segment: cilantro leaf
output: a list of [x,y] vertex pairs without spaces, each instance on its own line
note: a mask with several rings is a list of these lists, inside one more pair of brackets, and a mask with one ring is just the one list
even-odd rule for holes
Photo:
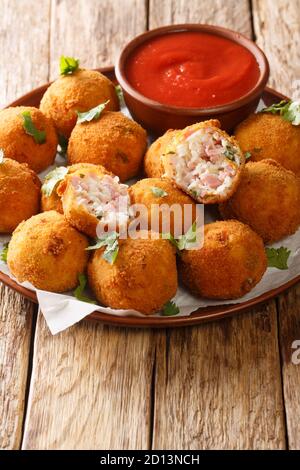
[[51,196],[52,193],[54,189],[59,182],[63,180],[68,172],[68,168],[66,167],[61,166],[56,168],[47,174],[41,189],[44,195],[48,197]]
[[285,247],[281,247],[277,249],[273,248],[266,248],[266,252],[268,260],[268,267],[273,267],[281,270],[285,270],[288,269],[288,260],[291,253],[292,252]]
[[244,155],[245,157],[246,162],[248,160],[252,157],[252,155],[250,151],[247,151],[247,153],[246,151]]
[[96,244],[92,246],[90,246],[85,250],[96,250],[100,248],[105,246],[106,248],[103,254],[102,253],[102,258],[104,259],[111,264],[114,264],[117,258],[119,250],[119,246],[118,242],[119,234],[116,232],[112,232],[108,233],[103,237],[97,240]]
[[23,127],[26,133],[34,138],[35,142],[39,144],[43,144],[46,140],[46,134],[45,130],[41,131],[36,128],[32,120],[30,111],[24,111],[22,114],[24,122],[23,123]]
[[0,148],[0,164],[4,163],[4,153],[3,149]]
[[93,304],[96,304],[96,302],[92,300],[83,293],[85,288],[86,288],[87,282],[87,276],[86,278],[85,274],[79,274],[78,277],[79,284],[73,293],[77,300]]
[[116,85],[118,86],[115,86],[115,91],[119,100],[119,103],[121,108],[125,106],[125,102],[124,98],[123,91],[120,85]]
[[168,233],[166,233],[162,234],[162,238],[169,240],[171,244],[173,244],[179,252],[186,249],[189,249],[190,246],[196,243],[197,239],[197,220],[196,220],[185,234],[178,237],[178,239],[175,239],[172,234]]
[[67,75],[71,74],[77,70],[79,66],[79,60],[72,57],[61,56],[60,59],[60,74],[63,75]]
[[3,248],[0,254],[0,258],[3,262],[7,263],[7,261],[8,247],[9,243],[8,242],[4,244],[3,243]]
[[164,306],[162,312],[162,316],[174,316],[180,313],[180,309],[179,308],[175,303],[174,301],[168,301]]
[[89,122],[93,120],[97,120],[100,116],[106,105],[108,104],[109,100],[107,100],[107,101],[93,108],[86,112],[82,112],[77,111],[78,118],[77,119],[77,124],[80,124],[85,122]]
[[281,102],[274,104],[269,107],[263,109],[261,112],[265,113],[278,114],[285,120],[291,123],[296,126],[300,125],[300,101],[287,101],[283,100]]
[[168,193],[162,189],[161,188],[152,186],[150,189],[153,194],[157,197],[164,197],[168,196]]
[[58,152],[61,156],[65,156],[67,152],[68,143],[68,139],[64,136],[60,134],[58,136],[58,144],[59,144],[58,148]]

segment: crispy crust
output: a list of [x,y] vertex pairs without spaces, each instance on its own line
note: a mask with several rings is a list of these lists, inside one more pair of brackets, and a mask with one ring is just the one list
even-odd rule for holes
[[122,182],[124,182],[134,177],[140,172],[143,158],[147,144],[147,135],[145,130],[137,123],[118,112],[104,112],[98,120],[76,125],[69,140],[68,151],[68,159],[70,164],[81,163],[90,163],[103,165],[109,171],[118,176]]
[[144,172],[148,178],[160,178],[164,173],[164,169],[162,165],[161,158],[162,154],[164,153],[172,138],[176,133],[177,131],[172,130],[168,130],[164,135],[160,137],[155,141],[152,144],[148,149],[145,155],[144,162]]
[[70,135],[76,123],[77,117],[77,111],[83,112],[87,111],[96,106],[109,100],[106,109],[112,111],[119,111],[119,101],[115,92],[115,88],[112,82],[98,71],[80,69],[71,75],[60,77],[49,86],[42,99],[40,104],[40,108],[48,117],[52,119],[56,128],[57,132],[68,138]]
[[29,168],[27,164],[21,164],[14,160],[6,158],[0,166],[0,206],[1,210],[0,223],[0,233],[12,233],[19,223],[29,218],[33,215],[39,213],[40,203],[40,188],[41,184],[37,175]]
[[[48,167],[53,164],[56,154],[58,142],[56,133],[52,121],[47,117],[37,108],[21,106],[17,107],[6,108],[0,111],[0,146],[4,151],[5,156],[21,163],[27,163],[32,170],[38,173],[44,170]],[[24,123],[22,115],[23,111],[29,111],[34,125],[37,129],[46,131],[46,141],[42,145],[35,142],[34,138],[26,133],[23,124]]]
[[243,152],[251,152],[251,156],[252,161],[260,161],[266,159],[272,159],[276,161],[286,168],[300,175],[300,126],[295,126],[284,120],[281,116],[264,113],[259,113],[251,115],[236,128],[235,133],[236,138]]
[[[180,130],[174,133],[168,145],[164,149],[165,153],[161,155],[161,164],[163,168],[165,173],[171,165],[170,160],[170,154],[177,145],[181,138],[188,133],[192,133],[200,129],[204,129],[208,127],[213,128],[233,145],[239,149],[239,145],[237,141],[234,137],[230,137],[226,132],[220,129],[220,121],[213,119],[210,120],[194,124],[182,130]],[[241,151],[239,157],[240,155],[241,164],[237,171],[237,173],[232,182],[230,189],[224,194],[208,195],[203,198],[199,197],[197,201],[204,204],[213,204],[220,203],[227,200],[233,195],[237,188],[239,184],[242,169],[245,164],[245,160],[244,156]]]
[[36,215],[26,221],[21,223],[14,232],[9,245],[7,260],[8,265],[11,272],[20,282],[29,281],[37,288],[54,292],[64,292],[75,288],[78,283],[78,275],[85,271],[88,259],[88,253],[85,249],[88,245],[88,241],[86,237],[78,232],[70,226],[62,215],[54,211],[50,211]]
[[267,244],[278,241],[283,238],[294,233],[300,225],[300,179],[292,172],[284,168],[274,160],[267,159],[259,162],[248,162],[243,171],[240,185],[233,197],[219,207],[221,215],[225,219],[237,219],[247,224],[261,236]]
[[184,285],[193,293],[201,297],[216,299],[233,299],[241,297],[253,289],[261,279],[267,268],[267,260],[262,239],[247,226],[237,221],[223,221],[205,225],[204,246],[196,250],[184,251],[179,259],[179,272]]
[[176,258],[174,249],[168,241],[160,239],[156,240],[129,239],[119,241],[119,254],[113,266],[102,258],[103,249],[97,250],[92,257],[88,266],[88,274],[89,282],[99,302],[112,308],[121,309],[134,309],[147,315],[151,315],[162,309],[166,302],[173,298],[177,290],[177,279]]

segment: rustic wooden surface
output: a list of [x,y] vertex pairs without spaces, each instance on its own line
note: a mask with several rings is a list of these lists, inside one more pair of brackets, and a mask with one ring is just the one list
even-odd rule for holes
[[[50,335],[43,318],[39,314],[36,330],[32,326],[32,305],[4,287],[0,291],[1,308],[0,367],[0,448],[47,449],[85,448],[114,449],[216,449],[267,449],[300,448],[299,416],[300,404],[297,391],[300,384],[299,366],[291,364],[292,342],[300,337],[300,286],[252,312],[220,322],[199,327],[165,331],[122,330],[84,322],[54,337]],[[57,75],[57,59],[61,53],[79,56],[84,65],[92,67],[110,64],[124,43],[145,29],[171,23],[188,22],[209,22],[236,29],[251,37],[253,33],[269,57],[272,70],[271,81],[280,91],[291,93],[294,79],[299,76],[300,0],[256,0],[252,1],[216,0],[209,2],[202,0],[79,0],[52,0],[39,2],[39,16],[34,18],[33,0],[0,0],[0,47],[2,54],[0,73],[0,101],[3,105],[31,88]],[[30,359],[30,343],[34,340],[32,366]],[[26,382],[29,386],[29,397],[26,391]]]

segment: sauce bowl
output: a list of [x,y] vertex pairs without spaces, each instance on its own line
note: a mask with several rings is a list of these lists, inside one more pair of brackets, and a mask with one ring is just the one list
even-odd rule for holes
[[[255,111],[269,78],[269,63],[264,53],[254,42],[237,32],[219,26],[196,24],[182,24],[162,27],[149,31],[138,36],[128,43],[122,51],[117,61],[115,70],[117,79],[123,91],[125,102],[134,119],[146,128],[151,130],[158,136],[170,129],[180,129],[197,122],[215,118],[220,120],[223,129],[230,132],[236,125],[247,117],[251,112]],[[216,35],[230,40],[244,47],[253,54],[258,64],[260,73],[257,83],[247,94],[229,103],[212,107],[204,107],[198,108],[174,106],[160,103],[143,95],[135,89],[129,82],[126,75],[127,60],[134,50],[142,44],[154,38],[175,32],[201,32]]]

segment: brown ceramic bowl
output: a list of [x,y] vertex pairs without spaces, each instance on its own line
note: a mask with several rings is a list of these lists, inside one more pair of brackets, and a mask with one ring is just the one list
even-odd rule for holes
[[[150,129],[159,136],[169,129],[180,129],[197,122],[213,118],[220,119],[223,129],[230,131],[240,122],[255,110],[264,90],[269,77],[269,66],[267,58],[258,46],[253,42],[239,33],[225,28],[210,25],[192,24],[183,24],[162,27],[145,33],[138,36],[130,42],[126,46],[121,53],[116,65],[116,77],[122,88],[126,104],[134,119],[141,123],[145,128]],[[134,89],[127,80],[126,73],[126,63],[127,59],[134,49],[149,39],[172,32],[181,32],[183,31],[193,31],[210,33],[216,35],[229,39],[245,47],[253,54],[256,59],[260,69],[260,76],[258,82],[252,90],[242,97],[227,104],[218,106],[211,108],[189,108],[165,105],[144,96]]]

